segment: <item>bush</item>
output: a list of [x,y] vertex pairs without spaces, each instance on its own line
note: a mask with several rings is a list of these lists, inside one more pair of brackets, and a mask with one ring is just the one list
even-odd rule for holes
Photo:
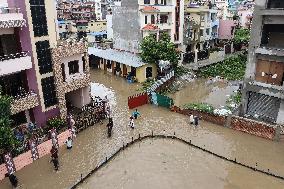
[[60,118],[55,117],[57,118],[52,118],[47,121],[48,128],[47,129],[49,130],[53,128],[56,128],[57,132],[58,131],[65,127],[66,123],[65,121]]
[[189,103],[191,104],[186,104],[183,106],[185,110],[186,109],[190,109],[204,112],[212,114],[214,113],[214,107],[212,105],[205,103]]
[[230,57],[221,62],[211,65],[207,67],[201,68],[197,73],[198,76],[200,77],[204,77],[208,78],[209,77],[213,77],[220,76],[228,80],[243,80],[245,73],[247,58],[247,56],[243,54],[239,55],[238,55]]

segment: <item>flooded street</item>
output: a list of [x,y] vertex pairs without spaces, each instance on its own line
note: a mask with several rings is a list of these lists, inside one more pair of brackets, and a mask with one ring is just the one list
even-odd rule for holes
[[[240,162],[250,165],[255,165],[256,161],[260,169],[270,169],[271,172],[284,176],[284,144],[271,141],[202,121],[199,127],[195,128],[189,124],[189,118],[185,116],[171,112],[167,109],[150,105],[146,105],[138,108],[142,116],[135,122],[136,128],[132,131],[128,126],[128,119],[132,112],[127,105],[127,97],[136,93],[140,85],[135,83],[133,84],[128,84],[125,79],[108,74],[106,74],[102,71],[97,71],[91,70],[91,78],[94,83],[99,83],[110,89],[110,93],[116,101],[112,106],[112,113],[114,122],[113,135],[111,139],[107,138],[106,121],[103,125],[98,124],[85,130],[78,134],[71,151],[67,151],[64,147],[60,149],[59,157],[60,167],[58,172],[53,171],[52,164],[49,163],[50,157],[46,156],[17,172],[16,173],[22,188],[31,189],[55,189],[68,188],[81,178],[81,174],[86,175],[108,156],[118,149],[125,142],[129,142],[132,136],[138,138],[138,134],[144,135],[150,134],[152,130],[155,134],[168,134],[173,135],[174,131],[177,136],[203,147],[220,155],[231,158],[235,158]],[[137,161],[137,170],[142,169],[141,174],[144,173],[146,178],[147,167],[158,168],[150,175],[153,180],[153,188],[161,188],[156,184],[160,182],[169,183],[168,178],[177,178],[171,188],[188,188],[200,184],[209,184],[203,181],[206,179],[213,182],[209,187],[205,186],[200,188],[210,188],[212,184],[216,183],[217,188],[249,188],[255,184],[257,186],[272,186],[267,188],[284,188],[284,184],[273,178],[263,175],[257,175],[250,171],[222,161],[197,150],[176,142],[158,141],[148,145],[149,141],[146,141],[140,145],[136,145],[125,152],[125,154],[121,155],[100,172],[101,177],[100,183],[107,182],[107,183],[116,182],[116,185],[99,185],[103,188],[117,188],[126,183],[117,183],[120,181],[117,176],[121,176],[125,170],[129,173],[134,170],[133,167],[127,167],[127,163],[131,165],[129,161]],[[158,180],[162,170],[159,168],[162,161],[151,157],[159,155],[166,160],[164,168],[167,167],[176,168],[173,172]],[[118,170],[121,166],[126,166],[116,174],[110,175],[111,180],[104,179],[108,171]],[[7,179],[0,182],[0,189],[6,189],[11,188]],[[140,180],[134,188],[144,188],[145,184],[144,180]],[[173,177],[173,174],[179,172],[184,173],[187,171],[186,176]],[[189,98],[199,97],[203,93],[200,89],[200,94],[194,93]],[[206,91],[203,96],[206,96],[211,89],[207,90],[205,86],[200,88]],[[125,188],[132,188],[134,180],[132,180],[127,187],[125,184]],[[188,170],[184,163],[193,169]],[[241,184],[252,182],[250,185],[241,185]],[[195,166],[191,159],[195,161],[198,166]],[[137,177],[144,177],[137,172]],[[149,164],[144,168],[144,162]],[[125,162],[122,159],[130,159]],[[240,185],[236,185],[239,181]],[[251,179],[248,179],[249,174]],[[279,185],[272,185],[275,183]]]
[[254,189],[283,188],[284,181],[278,180],[233,164],[217,158],[202,151],[198,150],[178,141],[174,141],[170,139],[148,139],[135,144],[118,155],[109,163],[90,177],[82,184],[77,188],[82,189],[90,189],[94,188],[101,189],[113,189],[117,188],[130,189],[144,189],[147,182],[147,188],[151,189],[155,189],[159,188],[168,189],[176,188],[180,189],[195,188],[193,189],[212,188],[213,185],[215,189],[234,189],[247,188]]
[[181,107],[186,104],[191,103],[202,102],[207,103],[213,105],[213,107],[218,108],[221,106],[225,106],[226,104],[226,99],[231,95],[238,89],[238,85],[221,81],[217,81],[211,82],[206,79],[202,79],[198,78],[190,82],[185,82],[185,83],[182,89],[173,94],[169,95],[170,97],[174,99],[174,101],[175,105]]

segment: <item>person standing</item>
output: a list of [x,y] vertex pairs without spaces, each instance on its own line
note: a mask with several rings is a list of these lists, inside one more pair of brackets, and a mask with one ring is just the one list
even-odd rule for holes
[[133,130],[134,128],[134,120],[132,116],[131,115],[129,122],[128,126],[129,125]]
[[53,145],[50,151],[52,160],[51,158],[51,161],[54,165],[55,170],[57,171],[59,166],[58,155],[58,149],[54,146]]
[[197,126],[198,126],[199,122],[199,118],[200,117],[196,116],[194,118],[194,125]]
[[108,133],[108,137],[112,137],[111,136],[113,125],[113,123],[112,118],[109,118],[109,123],[107,125]]
[[66,143],[67,149],[72,149],[72,145],[73,141],[71,137],[68,137],[67,141],[66,139]]
[[5,176],[6,177],[8,177],[11,184],[15,189],[18,185],[18,179],[17,178],[13,173],[11,174],[6,173]]
[[135,119],[139,118],[137,117],[141,115],[138,111],[137,108],[132,114],[132,115],[134,118]]
[[192,113],[190,116],[190,124],[193,124],[194,122],[194,117]]

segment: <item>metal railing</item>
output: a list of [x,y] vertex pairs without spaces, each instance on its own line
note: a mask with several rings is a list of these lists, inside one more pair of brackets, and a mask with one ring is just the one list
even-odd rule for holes
[[257,172],[279,179],[284,180],[284,177],[276,174],[272,172],[271,171],[270,169],[264,170],[258,168],[258,163],[256,162],[254,166],[244,164],[244,163],[237,161],[237,159],[236,158],[232,159],[218,154],[209,150],[207,150],[205,145],[204,144],[202,148],[201,146],[194,144],[190,139],[189,141],[176,136],[176,134],[174,131],[173,135],[169,135],[163,134],[154,135],[153,131],[150,132],[152,133],[141,137],[140,133],[137,138],[132,137],[130,142],[125,143],[123,142],[122,146],[112,154],[110,156],[106,156],[101,162],[99,162],[97,166],[86,175],[80,174],[80,177],[73,186],[70,187],[70,189],[75,189],[93,174],[99,170],[105,165],[117,156],[122,151],[136,143],[146,139],[150,139],[154,138],[161,139],[170,139],[179,141],[192,147],[203,151],[216,157],[240,166],[244,167],[253,171]]
[[0,14],[4,14],[15,13],[20,13],[20,8],[15,8],[1,7],[0,10]]
[[12,54],[0,56],[0,61],[3,61],[13,59],[24,57],[29,56],[29,52],[28,51],[24,51],[26,52],[23,52]]

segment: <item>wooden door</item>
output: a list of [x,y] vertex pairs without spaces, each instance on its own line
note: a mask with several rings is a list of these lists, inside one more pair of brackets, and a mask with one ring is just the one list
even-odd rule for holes
[[266,60],[260,60],[260,58],[257,62],[255,77],[255,80],[260,82],[267,83],[269,75],[270,67],[270,62]]
[[112,61],[112,72],[115,76],[116,72],[115,67],[115,63],[116,62]]
[[268,78],[268,83],[275,85],[277,85],[282,86],[283,72],[284,65],[283,67],[283,65],[284,63],[278,62],[270,62],[270,74]]
[[123,76],[126,76],[127,74],[127,68],[125,64],[123,64]]

